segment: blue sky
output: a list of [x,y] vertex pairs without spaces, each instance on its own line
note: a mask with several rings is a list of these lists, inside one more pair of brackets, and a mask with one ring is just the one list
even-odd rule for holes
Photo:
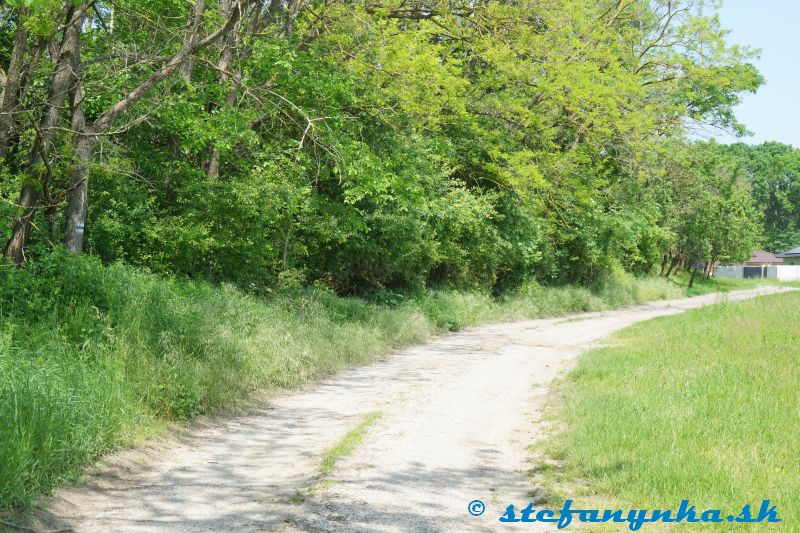
[[[800,0],[725,0],[720,15],[722,27],[732,30],[728,41],[739,44],[747,44],[762,50],[760,59],[755,63],[766,79],[766,84],[754,95],[744,94],[741,105],[737,108],[737,116],[755,135],[740,140],[750,143],[760,143],[771,139],[800,147],[800,57]],[[736,142],[735,138],[718,136],[719,142]]]

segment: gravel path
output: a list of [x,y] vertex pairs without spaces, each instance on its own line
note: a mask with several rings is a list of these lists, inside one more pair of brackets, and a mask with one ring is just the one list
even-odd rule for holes
[[[507,504],[528,502],[531,485],[527,474],[531,461],[527,448],[541,433],[540,411],[549,383],[571,365],[579,354],[613,332],[636,322],[714,303],[722,298],[737,300],[776,292],[781,289],[766,287],[755,290],[652,303],[620,310],[489,326],[444,335],[427,344],[398,352],[386,361],[346,371],[303,390],[277,397],[251,415],[194,426],[172,440],[113,455],[80,486],[58,491],[36,518],[40,527],[71,527],[78,532],[286,531],[500,531],[497,519]],[[318,477],[320,457],[369,413],[382,412],[355,453],[341,460],[323,480]],[[478,519],[467,514],[467,503],[478,498],[486,502],[486,513]]]

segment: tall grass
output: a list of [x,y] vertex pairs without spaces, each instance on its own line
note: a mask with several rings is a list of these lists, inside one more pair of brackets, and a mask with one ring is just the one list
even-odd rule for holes
[[[735,515],[748,501],[757,510],[762,499],[772,499],[787,531],[800,531],[800,328],[800,293],[787,293],[739,303],[723,304],[635,325],[615,336],[612,347],[595,350],[585,356],[563,385],[560,405],[553,413],[565,428],[542,446],[561,467],[547,469],[542,479],[558,488],[560,480],[582,480],[578,494],[595,508],[675,509],[681,500],[689,499],[699,508],[717,508]],[[563,501],[565,489],[576,490],[575,486],[552,490],[551,499]],[[753,524],[751,530],[765,529],[765,524]],[[727,522],[719,530],[737,529]]]
[[158,429],[165,420],[186,420],[203,413],[232,408],[254,392],[292,387],[341,368],[370,362],[401,346],[421,342],[437,331],[452,330],[484,322],[538,317],[624,305],[650,299],[681,296],[686,290],[664,280],[636,279],[620,275],[605,280],[592,288],[531,286],[496,300],[485,294],[438,291],[409,296],[387,294],[372,300],[341,298],[323,290],[308,289],[285,292],[266,299],[242,293],[231,286],[213,286],[205,283],[164,279],[120,265],[105,267],[94,260],[55,253],[25,268],[0,267],[0,513],[29,504],[36,495],[78,475],[82,467],[107,450],[132,443]]

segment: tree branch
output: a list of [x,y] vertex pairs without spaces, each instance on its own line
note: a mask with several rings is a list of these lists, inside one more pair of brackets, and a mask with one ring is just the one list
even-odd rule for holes
[[184,62],[201,49],[208,47],[234,28],[246,6],[251,0],[239,0],[227,15],[227,19],[223,25],[215,31],[199,41],[189,43],[184,46],[161,68],[156,71],[119,101],[113,105],[97,118],[89,128],[95,134],[103,132],[109,128],[115,119],[126,112],[148,92],[159,83],[174,73]]

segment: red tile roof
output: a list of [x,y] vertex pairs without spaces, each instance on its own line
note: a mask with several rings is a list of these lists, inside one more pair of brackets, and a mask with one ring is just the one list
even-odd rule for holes
[[752,257],[743,264],[746,265],[783,264],[783,259],[779,257],[772,253],[762,250],[758,250],[753,253],[753,257]]

